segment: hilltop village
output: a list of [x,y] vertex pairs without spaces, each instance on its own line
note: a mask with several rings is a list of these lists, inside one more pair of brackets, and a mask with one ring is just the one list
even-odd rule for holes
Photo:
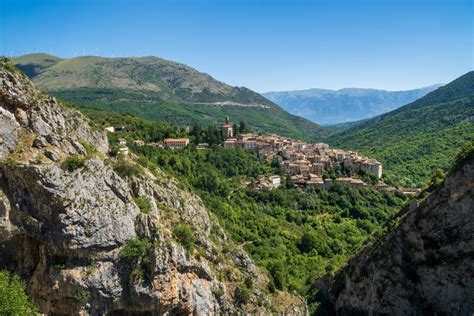
[[[231,149],[239,146],[247,150],[251,150],[257,152],[259,157],[270,162],[276,160],[283,168],[287,177],[288,175],[295,185],[300,186],[330,187],[333,183],[333,179],[323,179],[324,170],[339,165],[347,169],[353,174],[358,174],[364,172],[373,176],[377,179],[382,178],[382,164],[376,160],[367,157],[359,156],[357,152],[337,149],[330,149],[328,144],[322,143],[308,143],[288,138],[273,134],[269,135],[256,135],[252,133],[241,134],[234,138],[233,129],[227,117],[226,122],[222,127],[222,131],[224,138],[224,148]],[[359,187],[370,185],[357,178],[347,177],[345,178],[337,178],[334,180],[344,184]],[[267,181],[261,179],[260,184],[265,187],[274,187],[279,185],[280,181],[273,176]],[[379,182],[376,186],[384,188],[387,186]]]
[[[234,134],[234,128],[227,116],[221,128],[223,140],[223,148],[232,149],[239,147],[257,153],[259,158],[269,162],[276,161],[282,167],[287,178],[291,180],[296,187],[306,187],[329,188],[336,182],[346,185],[357,187],[364,187],[369,186],[375,189],[388,189],[387,185],[380,181],[382,174],[382,164],[376,160],[363,156],[359,156],[357,152],[329,148],[329,144],[321,143],[308,143],[273,134],[268,135],[249,133]],[[166,138],[161,142],[146,143],[138,139],[133,141],[133,145],[138,146],[146,145],[161,148],[181,149],[191,144],[189,138]],[[281,182],[280,176],[276,175],[266,178],[262,176],[256,175],[258,183],[250,184],[257,189],[270,189],[279,187]],[[342,168],[355,177],[341,177],[333,179],[324,176],[325,171],[332,168]],[[127,140],[119,137],[118,142],[120,146],[119,152],[126,155],[128,154]],[[360,176],[362,174],[369,175],[376,182],[368,183],[363,181]],[[205,150],[209,148],[209,143],[198,143],[196,149]],[[113,132],[125,128],[121,127],[107,127],[107,132]]]

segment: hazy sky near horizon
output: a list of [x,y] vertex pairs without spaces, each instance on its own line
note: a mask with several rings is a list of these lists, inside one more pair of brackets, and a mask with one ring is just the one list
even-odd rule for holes
[[37,52],[44,52],[63,57],[72,57],[80,55],[123,56],[139,56],[152,55],[187,64],[231,85],[246,86],[259,92],[313,88],[336,89],[346,87],[377,88],[391,90],[411,89],[438,83],[446,83],[474,68],[474,0],[331,0],[317,1],[289,0],[186,0],[164,0],[160,1],[142,0],[0,0],[0,54],[9,56]]

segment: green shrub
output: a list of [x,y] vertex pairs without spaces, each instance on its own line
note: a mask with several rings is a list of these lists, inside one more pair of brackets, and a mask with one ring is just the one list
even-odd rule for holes
[[63,169],[71,172],[77,169],[84,167],[86,160],[86,159],[80,156],[76,155],[72,155],[64,160],[61,166]]
[[9,71],[13,73],[21,73],[21,71],[13,64],[9,58],[2,56],[1,59],[5,64],[5,68]]
[[86,141],[82,140],[80,140],[79,143],[83,146],[86,151],[87,155],[88,158],[92,158],[93,156],[97,156],[102,160],[104,160],[105,159],[102,153],[97,150],[93,145]]
[[470,141],[470,142],[464,144],[461,149],[457,154],[454,160],[454,162],[452,170],[456,171],[462,168],[463,165],[473,160],[474,160],[474,141]]
[[136,266],[138,267],[133,268],[131,272],[131,275],[136,278],[142,279],[144,276],[144,271],[141,266]]
[[152,247],[152,243],[147,239],[140,239],[139,237],[135,237],[135,238],[131,240],[124,246],[120,252],[120,257],[131,263],[149,263],[150,259],[149,258],[149,251]]
[[151,206],[150,202],[147,198],[143,197],[135,197],[134,200],[135,204],[138,206],[142,213],[149,214],[151,211]]
[[141,155],[138,159],[137,162],[142,166],[149,169],[149,170],[153,170],[157,168],[158,167],[157,164],[156,164],[152,162],[147,158],[145,156]]
[[320,242],[316,236],[312,233],[305,231],[302,236],[301,239],[300,243],[298,244],[298,248],[304,253],[309,253],[314,249],[315,249]]
[[87,302],[90,298],[90,292],[87,290],[81,290],[76,293],[74,297],[78,302],[83,303]]
[[35,315],[39,312],[37,307],[35,305],[26,294],[25,291],[26,288],[24,282],[17,276],[12,276],[6,271],[0,271],[0,315]]
[[194,249],[195,237],[193,233],[193,232],[189,226],[182,224],[180,224],[175,228],[173,233],[174,235],[177,239],[183,246],[183,247],[189,251],[191,251]]
[[114,171],[122,177],[130,177],[139,175],[143,173],[143,169],[140,165],[136,164],[132,164],[127,161],[127,160],[123,159],[119,159],[117,163],[113,166]]
[[248,288],[244,286],[239,286],[241,287],[237,287],[234,292],[234,299],[237,304],[246,304],[249,302],[251,294],[251,289]]

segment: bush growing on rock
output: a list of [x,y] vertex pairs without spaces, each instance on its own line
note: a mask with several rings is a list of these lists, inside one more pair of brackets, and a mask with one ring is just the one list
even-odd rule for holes
[[190,227],[186,225],[182,224],[179,224],[174,230],[174,235],[177,239],[183,246],[183,247],[189,251],[191,251],[194,249],[195,237]]
[[150,202],[147,198],[143,197],[135,197],[134,200],[135,204],[138,206],[142,213],[149,214],[151,211],[151,206]]
[[71,172],[77,169],[82,168],[85,164],[86,159],[77,155],[74,155],[69,157],[64,160],[61,166],[63,169],[68,171]]
[[88,158],[92,158],[93,156],[97,156],[102,160],[106,159],[105,158],[102,153],[97,150],[94,146],[86,141],[82,140],[80,140],[79,143],[83,146],[86,151],[87,155]]
[[453,166],[452,170],[455,171],[459,170],[463,165],[474,159],[474,141],[471,141],[464,144],[461,149],[457,154],[454,160]]
[[120,257],[131,263],[148,263],[150,259],[148,253],[152,246],[151,242],[147,239],[140,239],[139,237],[135,237],[126,244],[122,249],[120,253]]
[[37,307],[33,303],[28,297],[25,292],[25,286],[21,279],[17,276],[12,276],[6,271],[0,271],[0,315],[37,315],[38,311]]
[[77,292],[74,297],[78,302],[83,303],[87,302],[90,298],[91,295],[89,291],[85,290],[80,290],[82,291]]
[[113,168],[114,170],[119,176],[124,177],[130,177],[139,175],[143,173],[143,169],[140,165],[136,164],[132,164],[127,161],[127,160],[123,159],[119,159],[117,163],[115,164]]
[[245,286],[239,286],[241,287],[237,287],[234,292],[234,299],[236,303],[241,304],[246,304],[249,302],[251,294],[251,289],[250,289]]

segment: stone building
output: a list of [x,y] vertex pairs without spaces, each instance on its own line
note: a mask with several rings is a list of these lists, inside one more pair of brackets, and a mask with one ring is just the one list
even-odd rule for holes
[[233,128],[231,124],[228,116],[227,115],[225,119],[225,123],[222,127],[222,135],[224,139],[226,139],[233,138],[234,134]]
[[178,148],[182,148],[186,147],[189,143],[189,138],[167,138],[162,142],[168,147],[174,149]]

